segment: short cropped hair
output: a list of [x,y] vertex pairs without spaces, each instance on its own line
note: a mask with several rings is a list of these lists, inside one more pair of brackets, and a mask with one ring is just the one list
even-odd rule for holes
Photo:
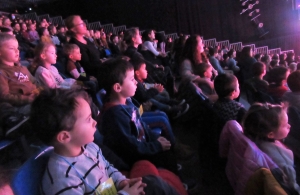
[[126,60],[125,60],[122,58],[117,58],[115,59],[108,60],[102,64],[104,73],[103,71],[101,80],[102,80],[103,87],[106,91],[108,96],[109,95],[110,95],[112,88],[114,84],[119,83],[121,86],[126,76],[126,72],[129,70],[133,70],[134,69],[131,63]]
[[145,60],[143,58],[139,57],[134,57],[130,59],[130,62],[133,66],[135,71],[139,70],[141,68],[142,64],[145,64]]
[[300,92],[300,70],[296,70],[298,71],[295,71],[288,76],[287,81],[288,85],[292,92]]
[[253,64],[252,67],[252,72],[253,76],[259,76],[263,74],[266,68],[266,65],[264,63],[260,62],[257,62]]
[[224,98],[229,96],[233,91],[237,89],[237,85],[236,83],[237,79],[234,75],[230,74],[220,74],[215,78],[214,83],[215,90],[219,98]]
[[76,98],[81,98],[85,99],[90,104],[90,100],[88,95],[85,91],[81,90],[60,89],[50,89],[42,91],[38,97],[34,100],[31,106],[30,121],[31,126],[33,131],[40,140],[46,144],[50,144],[51,145],[55,138],[58,133],[63,130],[71,131],[73,129],[76,119],[75,114],[75,110],[78,105]]
[[76,49],[80,49],[78,45],[74,44],[64,44],[63,48],[63,52],[68,56],[71,54],[72,54],[72,52]]
[[194,72],[195,74],[201,76],[199,77],[204,77],[204,73],[208,70],[209,67],[210,69],[211,65],[207,63],[202,63],[200,64],[199,64],[195,66],[194,67]]
[[280,86],[282,81],[286,79],[286,74],[289,70],[288,68],[279,66],[280,67],[276,67],[269,71],[269,75],[268,80],[269,83],[273,83],[278,86]]
[[0,34],[0,48],[2,46],[4,42],[11,40],[16,40],[17,41],[15,37],[15,36],[9,34],[1,33]]

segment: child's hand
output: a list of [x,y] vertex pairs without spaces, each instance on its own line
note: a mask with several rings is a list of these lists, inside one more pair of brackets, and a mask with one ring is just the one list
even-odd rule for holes
[[154,84],[154,88],[156,89],[161,93],[164,89],[163,85],[159,84]]
[[131,195],[140,195],[140,194],[144,195],[146,193],[143,190],[146,185],[145,183],[142,183],[142,178],[135,178],[133,179],[128,180],[124,180],[119,184],[119,188]]
[[159,141],[162,146],[163,150],[163,151],[170,150],[171,146],[171,144],[167,139],[163,137],[159,137],[157,140]]

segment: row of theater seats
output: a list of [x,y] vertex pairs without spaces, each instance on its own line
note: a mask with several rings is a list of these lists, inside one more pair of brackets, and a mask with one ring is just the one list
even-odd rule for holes
[[[255,54],[257,53],[266,54],[272,55],[277,54],[279,55],[283,53],[294,53],[294,50],[287,50],[283,51],[279,48],[269,49],[268,46],[264,46],[256,47],[255,44],[243,44],[242,42],[232,43],[231,44],[228,40],[220,41],[216,42],[216,38],[211,38],[213,39],[203,40],[204,45],[208,47],[213,47],[218,46],[220,47],[225,46],[229,49],[233,49],[237,51],[243,50],[241,49],[246,46],[250,46]],[[101,26],[106,34],[111,33],[117,34],[119,32],[117,31],[126,30],[126,25],[123,25],[115,27],[112,23],[110,24],[101,25],[100,21],[90,23],[89,24],[87,20],[83,20],[87,23],[87,27],[94,30],[99,29]],[[21,15],[18,16],[24,19],[30,19],[38,21],[45,19],[52,22],[61,25],[65,24],[61,16],[57,16],[52,18],[50,18],[49,14],[45,14],[38,17],[36,13],[31,13],[27,14]],[[166,38],[170,37],[174,40],[179,37],[177,33],[175,33],[165,34],[164,30],[157,33],[160,33],[166,37]],[[141,34],[144,30],[140,30]]]

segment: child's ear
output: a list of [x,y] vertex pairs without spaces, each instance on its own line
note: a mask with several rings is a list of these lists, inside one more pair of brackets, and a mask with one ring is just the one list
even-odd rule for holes
[[46,57],[47,56],[43,53],[41,54],[40,55],[41,59],[45,59]]
[[68,131],[62,130],[64,131],[60,131],[57,135],[56,138],[59,143],[65,143],[69,142],[71,137]]
[[135,70],[134,73],[136,76],[139,76],[139,71],[137,70]]
[[267,136],[269,139],[274,139],[274,132],[269,132]]
[[71,54],[68,56],[71,60],[73,57],[73,55]]
[[119,83],[115,83],[113,86],[113,90],[116,92],[120,92],[121,90],[121,85]]

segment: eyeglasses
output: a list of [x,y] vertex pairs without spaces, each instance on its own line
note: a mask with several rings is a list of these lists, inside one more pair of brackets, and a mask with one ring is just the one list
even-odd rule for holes
[[87,23],[83,22],[81,23],[80,23],[76,25],[74,25],[74,27],[79,26],[84,27],[82,26],[86,26],[86,24]]

